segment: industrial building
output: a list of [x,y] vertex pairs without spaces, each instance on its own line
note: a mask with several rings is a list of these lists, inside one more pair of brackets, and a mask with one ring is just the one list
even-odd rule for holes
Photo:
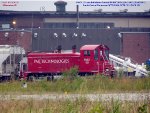
[[65,9],[67,2],[59,1],[54,4],[56,7],[56,11],[0,11],[0,45],[15,45],[23,47],[26,51],[51,51],[55,49],[61,45],[63,49],[71,49],[72,46],[75,45],[77,46],[77,51],[82,45],[89,44],[106,44],[110,49],[110,53],[113,54],[132,58],[135,62],[139,63],[143,63],[150,58],[150,11],[144,12],[129,12],[126,10],[119,12],[105,12],[101,11],[85,12],[81,12],[79,7],[77,5],[77,11],[66,11]]

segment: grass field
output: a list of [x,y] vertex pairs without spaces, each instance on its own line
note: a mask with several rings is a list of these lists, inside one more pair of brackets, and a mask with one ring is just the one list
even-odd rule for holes
[[10,100],[0,101],[0,109],[1,113],[150,113],[150,103],[147,102],[149,101],[135,102],[125,102],[113,101],[113,100],[109,102],[92,102],[87,100],[83,98],[73,101],[67,100],[63,101],[61,100],[57,101],[47,100],[38,100],[40,101],[32,100]]
[[150,92],[150,78],[123,78],[125,77],[120,78],[116,78],[112,79],[107,77],[99,76],[91,76],[87,77],[76,77],[72,79],[72,78],[65,77],[62,79],[55,80],[53,81],[49,81],[49,82],[45,80],[32,82],[27,82],[27,88],[23,88],[22,85],[25,81],[14,81],[2,83],[0,83],[0,94],[11,94],[15,93],[24,94],[50,93],[54,92],[61,93],[67,92],[68,93],[101,93],[125,92]]

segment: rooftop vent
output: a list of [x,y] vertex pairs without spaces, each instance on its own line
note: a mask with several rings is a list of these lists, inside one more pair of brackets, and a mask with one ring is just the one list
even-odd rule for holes
[[56,6],[56,12],[57,12],[61,13],[66,11],[65,7],[67,4],[67,2],[62,1],[58,1],[53,4]]
[[119,11],[122,13],[127,13],[128,11],[128,9],[124,9]]

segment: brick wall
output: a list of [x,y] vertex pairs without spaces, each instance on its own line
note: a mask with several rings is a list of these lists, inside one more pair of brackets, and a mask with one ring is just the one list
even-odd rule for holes
[[131,58],[139,63],[143,63],[144,62],[148,59],[150,58],[150,34],[148,33],[123,33],[123,42],[122,47],[123,45],[122,50],[122,56],[128,57],[132,57]]
[[[26,51],[30,51],[31,49],[31,36],[32,38],[31,32],[27,32],[15,31],[0,31],[0,45],[19,45],[25,49]],[[8,36],[5,35],[8,34]]]

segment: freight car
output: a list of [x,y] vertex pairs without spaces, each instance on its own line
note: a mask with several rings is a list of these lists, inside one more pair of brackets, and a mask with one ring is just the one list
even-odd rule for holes
[[76,52],[76,47],[74,46],[72,47],[72,51],[62,51],[60,46],[56,51],[50,52],[31,52],[27,54],[27,62],[25,63],[22,62],[20,66],[20,77],[23,78],[31,80],[34,78],[38,78],[43,76],[46,77],[54,77],[54,75],[62,74],[65,71],[73,67],[78,67],[79,75],[90,74],[95,74],[99,73],[112,76],[114,71],[114,68],[112,64],[110,63],[109,58],[109,48],[105,45],[85,45],[80,48],[80,52]]

